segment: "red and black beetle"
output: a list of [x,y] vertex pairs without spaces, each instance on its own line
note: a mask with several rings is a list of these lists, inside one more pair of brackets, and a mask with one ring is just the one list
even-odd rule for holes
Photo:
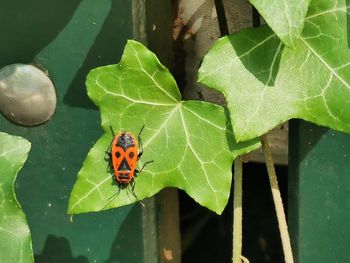
[[114,137],[112,142],[107,153],[109,157],[110,171],[113,173],[115,182],[118,184],[119,188],[118,195],[120,190],[126,188],[130,185],[132,195],[138,200],[134,192],[135,183],[134,179],[138,173],[142,172],[145,166],[154,161],[149,161],[143,164],[142,168],[139,170],[136,169],[137,165],[137,161],[139,160],[143,153],[142,141],[140,136],[144,127],[143,125],[137,137],[138,139],[137,141],[135,137],[131,132],[124,131],[115,136],[112,126],[111,128],[110,126],[113,137]]

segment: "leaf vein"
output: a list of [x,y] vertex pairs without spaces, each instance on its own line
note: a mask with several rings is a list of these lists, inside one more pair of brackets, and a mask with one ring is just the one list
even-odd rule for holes
[[88,197],[102,185],[111,179],[109,175],[108,177],[107,177],[99,183],[97,184],[89,191],[83,196],[79,199],[71,206],[71,210],[75,210],[74,209],[77,205],[81,205],[79,204]]
[[217,192],[210,182],[207,172],[204,166],[204,162],[201,159],[197,154],[191,143],[191,142],[188,136],[189,132],[182,112],[180,107],[180,114],[182,123],[184,130],[186,140],[188,144],[188,146],[192,153],[200,164],[202,168],[202,170],[205,176],[207,182],[210,188],[213,192],[215,196],[216,203],[218,203]]
[[165,119],[163,123],[157,130],[157,132],[153,133],[152,137],[150,137],[147,141],[143,143],[143,147],[145,148],[157,137],[164,127],[166,127],[166,126],[168,122],[172,117],[178,109],[179,108],[181,104],[179,103],[169,114],[167,118]]
[[175,98],[164,89],[162,87],[150,73],[144,68],[142,63],[138,55],[138,53],[136,49],[135,49],[133,45],[131,45],[131,47],[133,50],[135,54],[135,56],[139,64],[141,69],[154,83],[161,91],[174,101],[177,102],[179,101]]
[[348,83],[340,76],[337,73],[320,55],[302,38],[301,39],[302,41],[307,48],[314,54],[316,58],[318,58],[321,63],[336,77],[339,81],[343,83],[346,88],[350,90],[350,87]]
[[134,103],[141,104],[157,106],[174,106],[177,104],[175,103],[166,103],[152,102],[139,100],[133,99],[127,96],[122,92],[122,94],[116,93],[117,92],[112,92],[108,90],[99,82],[98,78],[96,78],[95,82],[97,86],[103,90],[106,93],[102,95],[102,97],[106,95],[107,94],[111,95],[115,97],[120,97],[125,99]]

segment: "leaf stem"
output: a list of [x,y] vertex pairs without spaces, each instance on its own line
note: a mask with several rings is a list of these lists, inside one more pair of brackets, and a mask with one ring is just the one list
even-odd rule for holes
[[242,162],[238,156],[234,162],[234,184],[233,207],[234,214],[233,221],[233,254],[232,263],[241,263],[242,243]]
[[265,158],[272,194],[278,221],[283,250],[286,263],[294,263],[293,257],[288,229],[285,215],[281,196],[279,188],[273,160],[271,150],[269,146],[268,139],[268,135],[266,134],[261,137],[262,146]]

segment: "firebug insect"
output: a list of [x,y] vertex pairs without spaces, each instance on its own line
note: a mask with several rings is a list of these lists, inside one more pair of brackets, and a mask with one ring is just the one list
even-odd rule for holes
[[[110,128],[113,136],[113,140],[111,144],[107,153],[109,157],[109,164],[110,172],[112,172],[115,181],[118,185],[119,189],[117,193],[111,197],[112,199],[115,195],[119,195],[120,189],[129,189],[132,195],[139,201],[135,193],[134,194],[135,183],[134,178],[143,170],[145,166],[154,161],[149,161],[143,164],[140,170],[136,170],[137,162],[143,154],[143,148],[141,138],[141,133],[145,126],[143,125],[137,137],[138,139],[137,141],[135,137],[131,132],[123,131],[116,136],[111,126]],[[131,190],[127,187],[130,185],[131,186]]]

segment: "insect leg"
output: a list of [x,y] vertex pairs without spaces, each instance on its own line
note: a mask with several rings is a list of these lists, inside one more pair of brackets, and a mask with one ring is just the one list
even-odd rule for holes
[[142,171],[145,167],[147,165],[154,162],[152,159],[151,161],[147,161],[146,164],[145,162],[139,171],[137,170],[134,171],[138,173],[139,173],[143,172]]
[[130,180],[131,191],[134,192],[135,186],[136,185],[134,180],[132,180],[131,182]]
[[115,138],[115,134],[111,125],[110,128],[113,138],[111,142],[107,151],[106,150],[106,154],[110,155],[108,156],[111,157],[111,153],[110,152],[112,147],[113,139]]
[[106,168],[107,172],[111,172],[113,171],[112,162],[112,158],[111,153],[106,151],[107,152],[105,152],[107,156],[105,156],[105,161],[108,161],[107,170]]
[[131,189],[129,188],[126,189],[129,190],[129,191],[138,202],[144,207],[145,207],[144,203],[138,199],[138,198],[134,191],[135,186],[135,182],[133,181],[129,182],[132,183],[131,187],[132,187]]
[[110,197],[109,197],[107,202],[101,210],[100,208],[100,211],[105,209],[114,199],[116,197],[120,194],[121,189],[122,188],[118,187],[118,191]]
[[[113,170],[112,165],[112,156],[111,151],[113,140],[112,138],[112,140],[109,146],[107,151],[105,151],[105,155],[106,154],[104,159],[109,162],[108,164],[107,171],[111,171]],[[113,138],[116,136],[115,135],[115,134],[111,125],[110,128]],[[109,167],[109,170],[108,169]]]

